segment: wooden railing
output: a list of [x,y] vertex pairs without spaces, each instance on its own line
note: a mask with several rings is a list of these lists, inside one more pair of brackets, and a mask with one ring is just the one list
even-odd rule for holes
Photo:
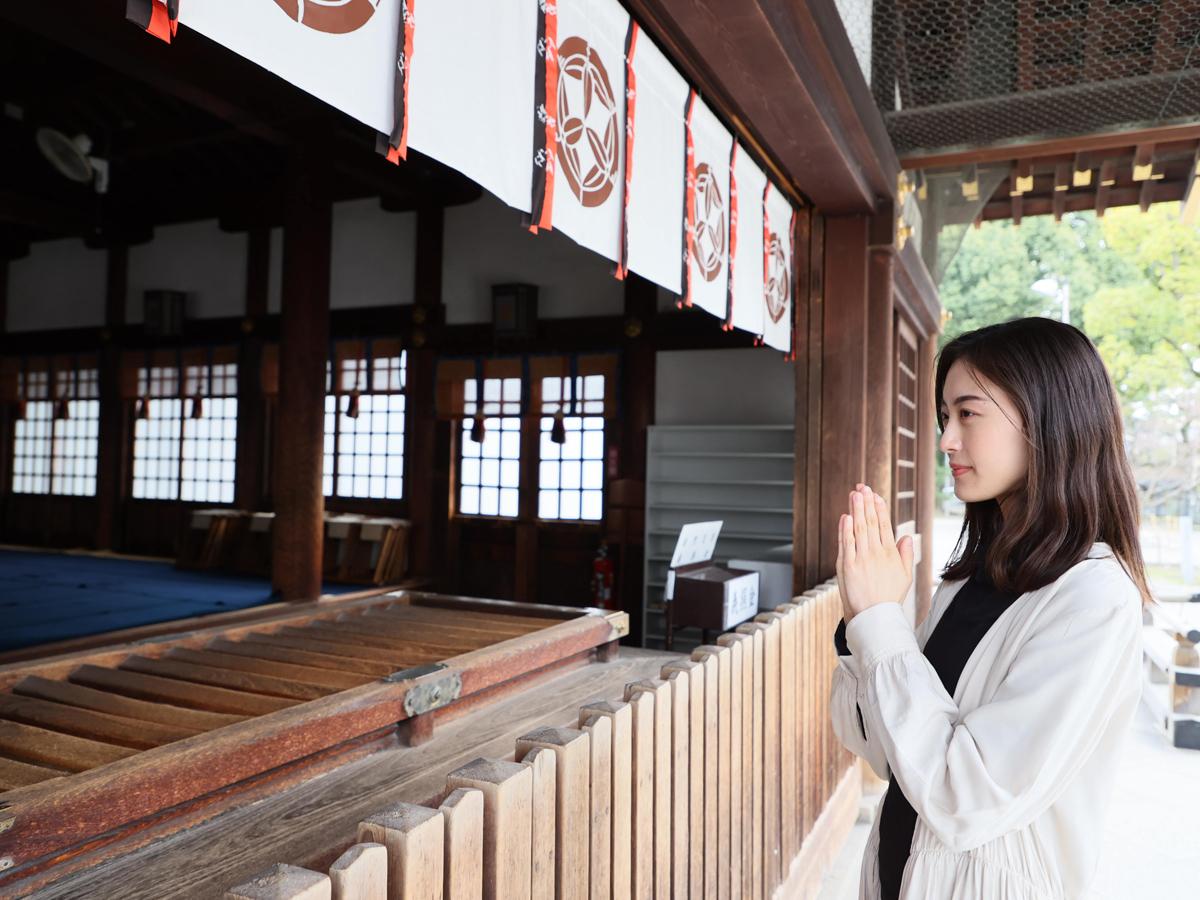
[[627,684],[623,696],[581,707],[576,722],[550,723],[518,739],[511,759],[478,759],[448,774],[444,793],[427,805],[404,803],[384,809],[360,823],[356,842],[325,873],[282,864],[227,892],[226,898],[384,898],[465,900],[469,898],[757,898],[810,895],[854,818],[858,800],[857,765],[834,736],[827,711],[835,653],[831,637],[841,612],[835,583],[826,583],[663,667],[658,678]]

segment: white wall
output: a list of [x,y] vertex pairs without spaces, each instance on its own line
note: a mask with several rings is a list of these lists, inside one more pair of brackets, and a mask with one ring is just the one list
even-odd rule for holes
[[[446,209],[443,269],[443,288],[449,324],[491,322],[491,284],[521,281],[539,286],[539,317],[548,319],[621,314],[624,308],[624,286],[612,276],[612,263],[556,232],[533,235],[521,226],[519,213],[488,194],[475,203]],[[143,321],[143,292],[149,288],[186,291],[188,318],[238,317],[244,314],[248,235],[221,231],[215,220],[158,227],[151,242],[130,248],[126,321],[132,324]],[[412,304],[415,278],[416,213],[385,213],[374,197],[334,205],[331,270],[331,309]],[[106,253],[87,249],[78,239],[35,244],[29,257],[9,264],[8,331],[103,325]],[[268,278],[268,312],[280,312],[284,231],[277,227],[271,233]]]
[[13,332],[61,328],[98,327],[104,325],[107,252],[88,249],[80,238],[33,243],[27,257],[8,263],[6,331]]
[[143,295],[146,290],[161,289],[187,292],[186,317],[200,319],[243,315],[245,307],[245,287],[248,239],[245,233],[221,232],[215,220],[156,227],[153,241],[130,248],[126,316],[127,323],[141,323],[143,319]]
[[655,423],[659,425],[769,424],[792,425],[794,421],[795,364],[785,361],[781,352],[769,347],[719,350],[665,351],[656,354]]
[[415,264],[416,212],[390,213],[382,209],[376,197],[334,204],[332,246],[330,307],[336,309],[409,304],[413,302]]
[[443,268],[443,293],[448,324],[491,322],[491,284],[521,282],[538,285],[538,318],[549,319],[622,314],[624,307],[624,285],[612,276],[613,263],[557,232],[532,234],[521,225],[519,212],[487,193],[478,202],[446,208]]

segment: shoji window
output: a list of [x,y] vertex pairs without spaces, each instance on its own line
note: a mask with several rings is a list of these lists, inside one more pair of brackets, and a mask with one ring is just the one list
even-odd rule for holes
[[17,376],[17,387],[22,415],[16,420],[14,429],[12,490],[17,493],[29,493],[94,496],[96,492],[96,458],[98,449],[99,408],[98,371],[93,367],[73,367],[24,368]]
[[[132,495],[136,499],[179,500],[190,502],[232,503],[235,493],[237,398],[237,363],[206,361],[138,367],[137,374],[137,399],[133,446]],[[189,351],[188,356],[194,358],[198,355]]]
[[233,503],[236,484],[237,371],[236,362],[210,365],[190,365],[185,368],[185,407],[182,428],[180,499],[193,502]]
[[[604,434],[604,409],[605,387],[603,374],[574,377],[546,377],[541,380],[542,413],[540,425],[538,496],[538,518],[548,520],[600,520],[603,516],[604,470],[605,445]],[[556,419],[561,419],[560,444],[554,440]]]
[[522,383],[520,378],[484,378],[480,394],[480,381],[474,378],[465,380],[460,440],[458,500],[457,512],[464,515],[516,517],[519,511]]
[[[355,342],[356,352],[351,357],[339,352],[334,364],[327,363],[327,390],[325,401],[323,488],[325,495],[335,497],[397,500],[404,497],[404,459],[406,420],[406,352],[400,349],[375,356],[369,343]],[[331,373],[336,365],[338,375],[335,383]]]

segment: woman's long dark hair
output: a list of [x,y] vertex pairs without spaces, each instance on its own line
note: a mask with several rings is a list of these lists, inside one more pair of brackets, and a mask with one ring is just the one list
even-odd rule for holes
[[954,338],[939,354],[936,371],[935,414],[942,409],[944,384],[950,367],[958,360],[1002,389],[1020,412],[1029,449],[1025,483],[1013,496],[1003,519],[996,499],[968,503],[955,555],[942,573],[946,580],[964,579],[981,570],[1002,590],[1023,593],[1049,584],[1086,556],[1094,541],[1106,542],[1140,591],[1144,604],[1151,601],[1138,535],[1140,510],[1135,480],[1124,447],[1122,418],[1114,386],[1093,343],[1075,326],[1034,316],[984,327]]

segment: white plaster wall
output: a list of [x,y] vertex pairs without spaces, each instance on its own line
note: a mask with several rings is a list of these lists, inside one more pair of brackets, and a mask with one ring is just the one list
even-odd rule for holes
[[333,223],[330,307],[336,309],[408,304],[413,302],[415,264],[416,218],[415,212],[395,213],[383,211],[376,197],[334,204]]
[[538,285],[539,319],[618,315],[624,311],[624,285],[612,276],[613,263],[557,232],[532,234],[521,225],[519,212],[487,193],[475,203],[446,208],[443,267],[443,293],[448,324],[491,322],[491,284],[520,282]]
[[98,327],[104,325],[105,291],[107,252],[88,249],[80,238],[33,243],[28,255],[22,259],[11,261],[8,266],[6,331],[15,332],[61,328]]
[[245,233],[228,233],[220,230],[215,220],[157,227],[152,241],[130,248],[126,321],[130,323],[143,322],[143,295],[145,290],[163,289],[187,292],[186,316],[195,319],[241,316],[245,309],[245,287],[248,239]]
[[764,425],[769,424],[792,425],[794,421],[795,365],[784,360],[782,352],[763,347],[720,350],[664,351],[656,354],[655,423],[661,425],[722,425],[731,424]]

